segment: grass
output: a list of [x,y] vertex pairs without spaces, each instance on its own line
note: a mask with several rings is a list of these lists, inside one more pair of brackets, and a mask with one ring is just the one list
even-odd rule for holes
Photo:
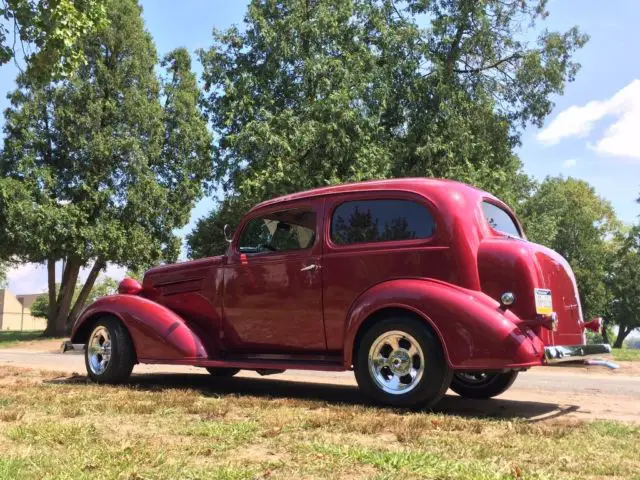
[[625,348],[619,349],[615,348],[617,349],[612,349],[613,360],[624,361],[640,361],[640,349],[631,349]]
[[425,412],[418,413],[356,405],[336,404],[318,400],[223,394],[207,388],[114,387],[93,385],[78,377],[68,379],[55,373],[4,367],[0,369],[0,479],[91,479],[95,478],[160,479],[374,478],[378,479],[415,478],[460,479],[566,479],[637,478],[637,446],[640,442],[640,427],[613,422],[571,423],[557,419],[539,423],[518,419],[473,418]]
[[12,346],[20,342],[31,341],[35,340],[44,339],[42,336],[43,331],[0,331],[0,348],[6,348],[4,347]]

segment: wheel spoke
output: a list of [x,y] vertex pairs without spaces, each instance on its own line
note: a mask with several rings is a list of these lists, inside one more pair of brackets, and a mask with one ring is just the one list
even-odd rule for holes
[[392,335],[394,336],[390,336],[387,340],[387,343],[392,347],[393,351],[398,350],[400,347],[399,343],[400,337],[397,335]]
[[424,372],[424,355],[419,343],[412,335],[400,330],[391,330],[380,335],[371,345],[368,357],[369,371],[372,379],[380,389],[387,393],[395,395],[405,394],[414,389],[421,382]]
[[378,371],[385,367],[386,366],[388,366],[388,359],[380,355],[373,359],[374,364],[376,368]]
[[389,387],[390,388],[394,390],[398,390],[401,384],[400,379],[400,377],[394,374],[388,379],[387,383]]

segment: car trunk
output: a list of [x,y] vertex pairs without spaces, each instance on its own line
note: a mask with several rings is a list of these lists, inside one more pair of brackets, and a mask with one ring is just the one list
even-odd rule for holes
[[[504,236],[495,236],[482,240],[478,251],[478,265],[482,291],[498,301],[503,293],[510,292],[515,294],[517,300],[509,308],[534,329],[546,345],[573,345],[585,343],[582,325],[583,320],[578,293],[573,272],[564,258],[557,253],[543,246],[520,239]],[[552,310],[557,316],[558,323],[555,331],[541,325],[545,323],[549,325],[549,316],[545,316],[542,309],[536,305],[536,289],[541,289],[540,295],[544,295],[544,290],[550,290],[552,298]]]

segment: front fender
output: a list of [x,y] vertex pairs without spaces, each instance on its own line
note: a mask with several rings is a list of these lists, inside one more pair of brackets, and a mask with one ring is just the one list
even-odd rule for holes
[[540,339],[529,330],[519,328],[520,319],[513,312],[500,310],[498,303],[484,294],[435,280],[423,279],[396,279],[376,285],[359,296],[349,312],[346,325],[344,361],[346,367],[352,364],[354,343],[359,329],[366,320],[382,309],[394,308],[412,311],[429,324],[441,340],[450,367],[459,370],[501,369],[542,365],[544,346]]
[[96,318],[106,315],[114,316],[121,320],[129,332],[133,342],[139,362],[178,359],[208,358],[208,353],[199,337],[192,331],[181,317],[167,308],[148,299],[139,296],[124,294],[101,297],[88,307],[77,320],[72,330],[71,343],[86,343],[91,325]]

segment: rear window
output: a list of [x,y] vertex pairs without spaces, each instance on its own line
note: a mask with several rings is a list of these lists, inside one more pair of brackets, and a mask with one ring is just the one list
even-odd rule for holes
[[501,208],[489,202],[485,201],[482,204],[483,212],[486,219],[490,226],[495,230],[508,235],[521,238],[521,233],[511,215]]
[[426,207],[418,203],[407,200],[382,200],[362,200],[346,202],[338,206],[334,211],[331,224],[331,239],[335,244],[344,245],[369,242],[379,242],[428,238],[433,235],[435,228],[434,219]]

